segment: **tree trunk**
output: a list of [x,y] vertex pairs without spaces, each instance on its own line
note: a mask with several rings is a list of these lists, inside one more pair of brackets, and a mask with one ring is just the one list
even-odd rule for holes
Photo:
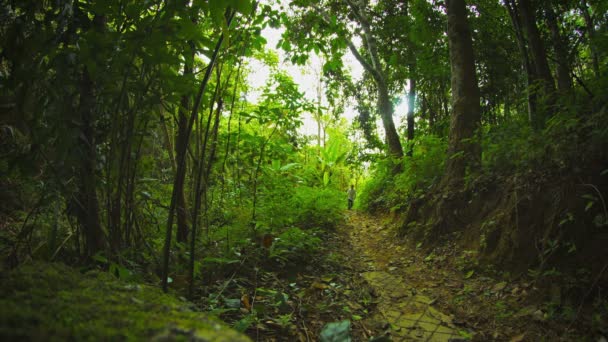
[[547,1],[545,10],[546,12],[547,24],[551,32],[552,41],[556,59],[556,69],[558,88],[559,92],[563,94],[569,94],[572,88],[572,80],[570,76],[570,71],[568,58],[568,54],[566,50],[566,43],[562,37],[559,29],[557,17],[551,3]]
[[96,191],[96,181],[95,166],[97,161],[96,152],[95,130],[93,120],[93,110],[95,103],[93,89],[93,83],[89,75],[87,68],[85,67],[82,73],[80,88],[80,98],[79,111],[81,124],[80,145],[79,143],[81,153],[80,157],[78,202],[80,207],[78,219],[84,235],[86,244],[86,256],[92,256],[104,248],[106,243],[105,235],[100,223],[99,208],[99,203]]
[[518,46],[522,59],[522,64],[526,73],[526,80],[528,100],[527,103],[528,115],[528,119],[530,123],[534,122],[534,119],[536,111],[536,96],[532,89],[535,78],[535,74],[529,56],[526,42],[519,12],[514,0],[506,0],[505,3],[511,18],[516,35]]
[[428,121],[429,129],[430,133],[435,134],[437,133],[435,127],[435,120],[436,115],[434,111],[434,109],[431,104],[428,103],[429,101],[425,94],[421,92],[421,111],[423,114],[423,116],[427,117],[428,115]]
[[[367,49],[369,60],[367,60],[359,53],[357,49],[351,41],[347,42],[349,49],[365,70],[371,74],[377,86],[378,97],[377,108],[382,120],[387,142],[389,155],[398,160],[403,157],[403,150],[394,122],[393,117],[394,111],[391,100],[387,83],[386,76],[381,68],[381,64],[379,61],[376,41],[371,29],[369,19],[363,9],[357,4],[351,1],[346,1],[351,9],[353,14],[358,20],[362,29],[360,35],[363,42]],[[400,172],[400,167],[396,167],[393,172]]]
[[[375,81],[378,95],[377,108],[382,120],[383,126],[385,132],[389,155],[390,155],[396,159],[401,159],[403,156],[403,150],[393,119],[394,109],[390,97],[388,87],[384,78],[381,73],[363,59],[352,42],[347,43],[351,51],[356,58],[360,63],[373,77]],[[398,167],[395,172],[399,171]]]
[[[179,149],[179,146],[187,145],[187,141],[183,141],[189,136],[188,127],[188,122],[187,113],[189,112],[190,96],[188,93],[181,96],[180,107],[178,110],[178,132],[176,145],[176,152],[177,160],[185,160],[187,151]],[[187,242],[188,236],[188,213],[185,194],[184,191],[184,182],[180,182],[178,188],[176,188],[177,196],[177,205],[176,209],[177,225],[176,240],[181,243]],[[192,69],[191,62],[194,57],[194,50],[190,42],[190,59],[186,58],[183,74],[186,77],[192,74]]]
[[174,153],[174,145],[172,142],[171,136],[168,129],[166,119],[162,112],[162,105],[161,108],[160,121],[164,139],[165,141],[165,148],[167,149],[171,166],[173,173],[175,173],[177,168],[176,164],[176,159]]
[[[192,224],[190,246],[189,275],[189,298],[193,298],[194,289],[195,259],[195,253],[196,235],[198,228],[198,215],[203,199],[207,197],[207,191],[209,187],[209,177],[212,170],[212,166],[215,155],[217,144],[217,135],[223,103],[222,99],[218,99],[213,129],[211,129],[211,122],[213,115],[213,107],[217,96],[221,77],[218,73],[215,94],[212,101],[204,135],[201,149],[199,157],[196,177],[196,184],[194,190],[195,198],[192,215]],[[210,129],[213,134],[209,156],[207,154],[207,147],[209,139]],[[206,202],[205,204],[205,212],[208,208]],[[207,159],[207,167],[204,166]]]
[[[177,169],[167,221],[167,226],[163,251],[162,280],[162,287],[164,292],[168,292],[168,279],[170,254],[172,235],[173,219],[178,199],[178,194],[176,190],[184,185],[185,171],[185,158],[188,148],[189,136],[194,124],[204,92],[208,83],[225,36],[221,34],[216,44],[211,58],[205,71],[205,74],[199,88],[195,98],[187,125],[186,136],[181,145],[176,147],[178,148],[176,155],[183,157],[178,159],[177,164]],[[232,10],[227,21],[229,27],[235,13]]]
[[394,109],[389,94],[387,84],[377,82],[378,94],[378,108],[380,109],[380,113],[386,137],[386,141],[388,146],[389,154],[396,159],[401,159],[403,156],[403,149],[394,123],[393,118]]
[[533,60],[533,64],[536,76],[541,85],[535,114],[533,118],[532,124],[534,128],[539,129],[543,128],[546,119],[552,115],[554,110],[553,107],[555,100],[555,88],[554,83],[547,60],[545,48],[536,24],[536,16],[529,0],[519,0],[518,6],[523,24],[527,34],[530,50]]
[[481,160],[481,150],[479,140],[476,132],[480,125],[480,96],[475,69],[475,65],[471,35],[468,23],[466,8],[464,0],[447,0],[448,35],[451,69],[452,106],[447,168],[445,176],[448,186],[461,184],[465,176],[467,168],[478,168]]
[[413,154],[413,144],[415,124],[414,117],[415,104],[416,88],[416,79],[414,75],[415,70],[415,66],[411,65],[410,68],[411,77],[410,75],[410,87],[408,95],[408,102],[407,125],[407,138],[410,145],[406,154],[411,157]]

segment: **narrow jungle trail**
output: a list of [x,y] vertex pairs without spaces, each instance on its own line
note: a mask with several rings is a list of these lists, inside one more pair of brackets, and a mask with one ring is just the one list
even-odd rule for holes
[[471,335],[466,329],[457,327],[455,319],[436,308],[437,298],[422,291],[420,285],[431,287],[440,282],[445,273],[419,267],[414,256],[406,252],[408,246],[398,243],[390,229],[373,217],[352,211],[347,213],[347,223],[339,228],[341,235],[347,239],[353,249],[344,251],[354,267],[359,269],[361,277],[365,279],[376,296],[376,311],[369,320],[376,326],[381,325],[392,341],[453,341]]
[[423,250],[417,242],[397,237],[393,226],[382,219],[354,211],[347,211],[345,223],[339,226],[337,234],[339,253],[343,255],[347,269],[351,270],[349,277],[369,287],[375,304],[366,318],[353,327],[368,331],[362,336],[385,336],[394,341],[462,341],[466,340],[487,341],[568,341],[574,338],[563,332],[564,327],[547,319],[547,313],[540,309],[539,303],[530,302],[530,298],[542,299],[543,293],[525,280],[503,281],[501,272],[489,270],[483,271],[476,265],[470,251],[457,252],[457,248],[451,244],[431,250]]

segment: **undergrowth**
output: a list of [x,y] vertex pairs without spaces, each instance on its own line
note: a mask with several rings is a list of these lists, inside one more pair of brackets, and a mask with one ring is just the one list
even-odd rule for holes
[[402,166],[403,171],[396,175],[392,173],[393,165],[391,160],[376,163],[369,176],[366,180],[358,196],[356,203],[357,207],[363,210],[374,212],[381,210],[398,210],[407,204],[408,200],[424,194],[432,184],[439,180],[443,172],[445,161],[445,152],[447,145],[445,139],[432,135],[418,137],[413,144],[413,156],[405,157]]

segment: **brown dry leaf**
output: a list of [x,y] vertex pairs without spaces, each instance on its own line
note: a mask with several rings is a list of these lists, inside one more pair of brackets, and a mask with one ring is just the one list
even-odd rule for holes
[[262,246],[267,249],[268,249],[272,246],[274,239],[274,237],[270,234],[265,234],[263,237],[262,242]]
[[251,303],[250,298],[248,294],[243,294],[241,298],[241,303],[243,307],[244,308],[248,311],[252,310],[251,309]]
[[526,333],[522,333],[522,334],[515,336],[512,338],[511,338],[510,342],[520,342],[524,341],[524,340]]

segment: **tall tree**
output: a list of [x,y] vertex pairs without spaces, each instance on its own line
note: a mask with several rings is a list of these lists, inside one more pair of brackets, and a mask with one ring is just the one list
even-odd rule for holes
[[[189,134],[188,129],[188,119],[187,114],[190,108],[190,102],[191,94],[181,94],[180,105],[178,109],[178,117],[177,124],[178,128],[175,146],[176,160],[186,160],[186,150],[178,148],[188,143],[184,140],[188,138]],[[175,185],[179,187],[175,190],[177,194],[177,206],[176,210],[177,226],[176,238],[178,242],[186,242],[188,235],[188,211],[184,189],[184,182]],[[192,77],[193,68],[192,63],[193,63],[195,51],[193,42],[188,42],[184,58],[183,77]]]
[[[386,139],[388,154],[397,159],[403,158],[403,148],[393,119],[394,111],[392,101],[391,82],[386,61],[379,53],[377,38],[372,26],[372,12],[369,5],[363,2],[348,0],[332,0],[319,3],[315,1],[293,1],[292,5],[298,7],[299,13],[295,15],[286,22],[288,29],[281,44],[284,49],[295,54],[291,61],[300,62],[307,60],[307,53],[313,49],[329,54],[326,46],[330,46],[331,53],[324,67],[325,71],[339,68],[342,62],[340,58],[343,48],[348,48],[367,73],[371,76],[376,89],[376,110],[381,117]],[[296,43],[300,51],[292,51],[291,43]],[[355,37],[360,38],[362,43],[359,48],[355,43]]]
[[378,52],[376,39],[371,30],[369,18],[363,7],[350,0],[346,0],[350,7],[353,14],[361,27],[360,34],[369,58],[367,59],[363,57],[355,46],[352,41],[348,40],[348,47],[355,57],[364,68],[374,79],[377,89],[378,102],[377,107],[381,117],[386,137],[389,152],[393,157],[398,158],[403,157],[403,149],[393,120],[394,110],[389,90],[388,80],[385,72],[382,70],[382,66]]
[[569,93],[572,88],[572,80],[570,74],[570,68],[567,47],[567,42],[563,39],[558,22],[560,18],[556,13],[551,2],[546,0],[545,7],[545,11],[547,23],[551,33],[551,38],[556,61],[556,71],[558,90],[563,94]]
[[515,33],[517,43],[521,57],[522,66],[526,73],[526,84],[528,120],[533,123],[536,111],[536,95],[532,88],[535,78],[535,71],[534,73],[532,62],[529,56],[526,39],[525,38],[524,30],[518,8],[514,0],[505,0],[505,6],[507,7]]
[[553,107],[555,100],[555,88],[554,81],[549,66],[544,43],[541,37],[538,29],[535,11],[530,0],[519,0],[517,5],[528,40],[529,47],[532,58],[532,64],[534,68],[536,79],[540,84],[536,111],[532,120],[533,127],[537,129],[544,127],[544,122],[553,112]]
[[86,254],[90,256],[93,255],[104,248],[106,238],[101,225],[99,210],[99,202],[96,190],[97,179],[96,174],[97,155],[96,151],[97,147],[93,113],[95,101],[94,88],[94,84],[90,77],[86,65],[82,71],[82,78],[80,84],[80,102],[78,110],[81,123],[81,134],[79,135],[80,143],[78,144],[80,152],[79,184],[79,189],[77,199],[77,205],[80,207],[78,211],[78,217],[81,227],[83,228],[86,240]]
[[[86,247],[85,251],[87,255],[91,256],[106,247],[106,237],[101,224],[99,202],[97,191],[97,181],[96,166],[98,161],[97,156],[97,139],[95,110],[97,105],[96,87],[85,61],[82,62],[79,85],[79,103],[77,111],[79,117],[75,120],[80,122],[80,133],[78,137],[79,155],[78,180],[78,192],[76,198],[76,204],[79,208],[77,217],[85,235]],[[94,15],[92,22],[85,19],[86,13],[80,12],[78,0],[73,4],[78,16],[74,20],[71,30],[77,31],[79,29],[74,25],[82,25],[96,33],[103,33],[106,25],[106,16]]]
[[448,34],[451,70],[452,105],[447,167],[445,177],[448,186],[460,184],[464,178],[467,168],[474,168],[479,166],[481,161],[481,149],[479,140],[476,136],[481,121],[479,95],[472,42],[467,16],[467,12],[464,0],[447,0]]

